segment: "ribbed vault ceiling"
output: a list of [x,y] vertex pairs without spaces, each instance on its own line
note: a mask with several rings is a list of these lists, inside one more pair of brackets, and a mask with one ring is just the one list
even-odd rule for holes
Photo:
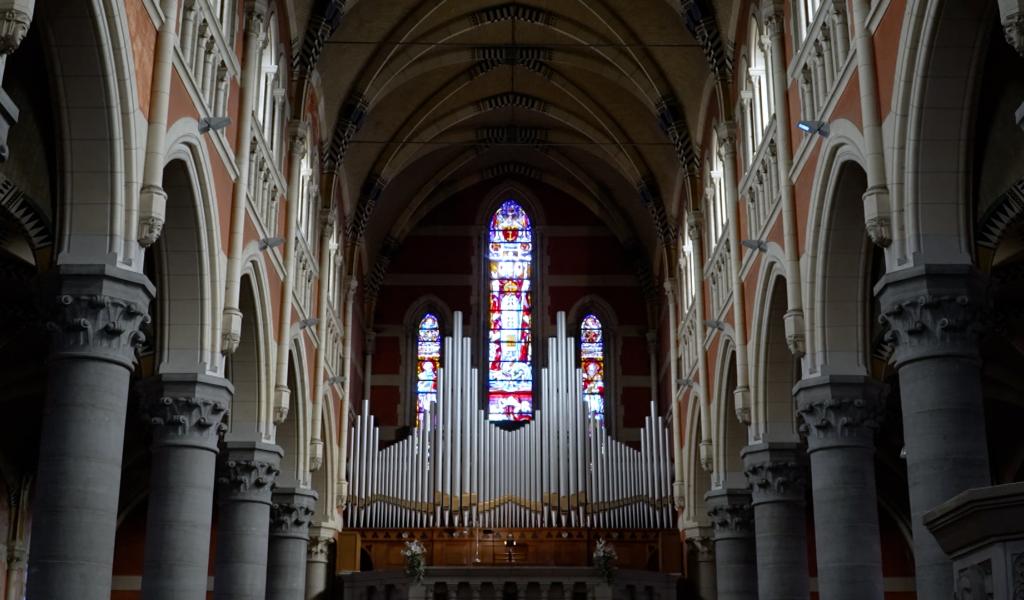
[[582,200],[625,241],[639,242],[653,255],[660,240],[671,239],[681,172],[696,163],[690,132],[694,130],[710,72],[708,56],[717,46],[717,23],[732,9],[695,0],[557,0],[514,2],[487,0],[321,0],[310,7],[297,7],[294,16],[307,22],[297,63],[316,64],[324,94],[325,132],[330,141],[323,153],[323,169],[342,174],[353,206],[348,232],[362,237],[371,266],[381,248],[401,238],[432,206],[452,193],[480,181],[505,177],[544,181]]

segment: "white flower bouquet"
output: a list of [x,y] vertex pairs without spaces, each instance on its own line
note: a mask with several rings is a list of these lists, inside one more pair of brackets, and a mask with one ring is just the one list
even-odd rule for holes
[[426,563],[425,559],[426,549],[418,540],[405,541],[405,548],[400,552],[405,559],[405,573],[413,578],[414,582],[418,584],[422,582],[426,572]]
[[618,557],[614,547],[603,539],[598,539],[595,550],[593,554],[594,565],[598,570],[607,582],[611,582],[614,575],[614,565]]

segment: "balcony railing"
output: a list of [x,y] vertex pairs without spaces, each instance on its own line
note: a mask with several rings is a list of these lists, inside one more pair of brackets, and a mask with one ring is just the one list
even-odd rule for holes
[[773,117],[766,135],[741,180],[739,186],[739,197],[747,202],[749,237],[762,240],[762,235],[781,198],[779,186],[775,122]]
[[711,299],[711,315],[714,320],[720,317],[732,294],[732,279],[730,271],[731,267],[730,259],[731,255],[727,236],[722,236],[712,256],[705,269],[705,279],[710,283]]
[[278,217],[280,206],[279,199],[286,189],[283,175],[273,153],[263,138],[259,127],[253,127],[250,154],[248,193],[250,206],[268,236],[275,236],[278,232]]
[[225,38],[224,31],[217,15],[206,0],[185,0],[179,36],[179,48],[186,71],[185,75],[197,95],[207,116],[221,116],[226,115],[231,78],[238,78],[239,64],[232,47],[231,41]]
[[814,21],[809,28],[805,38],[790,69],[790,78],[798,79],[803,119],[821,119],[841,79],[847,62],[851,57],[850,37],[845,0],[828,0],[820,8]]

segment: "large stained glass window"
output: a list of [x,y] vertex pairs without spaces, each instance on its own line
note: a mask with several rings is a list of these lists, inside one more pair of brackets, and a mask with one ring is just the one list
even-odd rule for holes
[[420,322],[417,331],[416,395],[417,399],[416,416],[416,423],[418,427],[424,418],[433,411],[437,401],[438,387],[438,371],[440,356],[440,334],[438,318],[433,313],[426,313]]
[[533,386],[531,330],[532,318],[532,294],[531,281],[533,240],[530,219],[520,204],[508,199],[495,212],[489,225],[488,252],[489,265],[488,418],[493,421],[528,421],[533,417]]
[[583,375],[583,400],[587,406],[589,415],[598,420],[604,420],[605,376],[604,341],[602,325],[598,317],[593,314],[587,314],[581,323],[580,340],[580,347],[581,367]]

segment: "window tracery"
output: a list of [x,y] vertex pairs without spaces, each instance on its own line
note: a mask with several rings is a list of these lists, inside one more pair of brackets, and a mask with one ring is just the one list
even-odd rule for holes
[[427,312],[422,318],[417,329],[416,361],[416,408],[415,423],[418,427],[428,415],[432,412],[437,401],[438,387],[438,371],[440,360],[441,337],[438,317],[434,313]]

